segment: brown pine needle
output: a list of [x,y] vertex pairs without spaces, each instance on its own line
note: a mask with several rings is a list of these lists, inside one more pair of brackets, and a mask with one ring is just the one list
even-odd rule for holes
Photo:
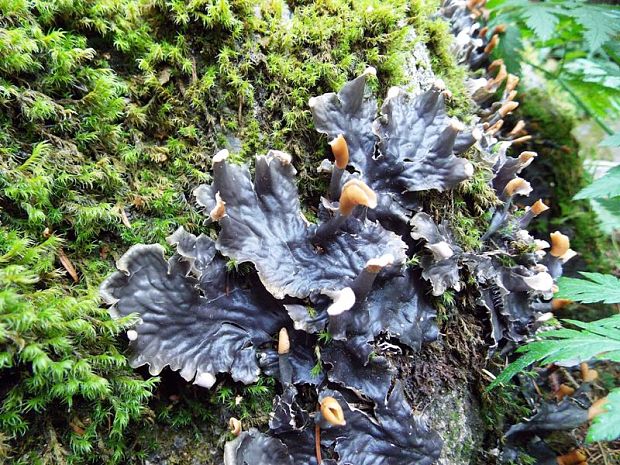
[[76,284],[79,280],[79,277],[76,269],[70,260],[67,256],[62,248],[59,248],[58,252],[58,256],[61,263],[73,280]]

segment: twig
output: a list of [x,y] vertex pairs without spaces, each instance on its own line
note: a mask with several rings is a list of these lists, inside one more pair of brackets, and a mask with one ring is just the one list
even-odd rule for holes
[[197,73],[197,69],[196,61],[195,57],[192,56],[191,63],[192,61],[192,74],[191,83],[193,84],[198,80]]
[[603,459],[605,465],[610,465],[607,459],[607,455],[601,443],[598,444],[598,445],[601,452],[601,455]]
[[244,100],[243,98],[243,94],[239,94],[239,98],[238,113],[238,122],[241,126],[242,120],[242,116],[243,104]]
[[75,268],[71,261],[65,253],[62,247],[60,247],[57,252],[59,260],[65,269],[71,277],[76,284],[79,281],[79,277]]
[[544,398],[544,395],[539,386],[534,382],[533,384],[534,388],[537,392],[540,397],[543,398]]
[[570,383],[577,389],[581,386],[580,385],[570,373],[567,369],[563,368],[561,368],[561,370],[563,374]]

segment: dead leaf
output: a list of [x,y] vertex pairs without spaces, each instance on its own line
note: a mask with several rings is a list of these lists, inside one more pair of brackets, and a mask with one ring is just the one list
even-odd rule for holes
[[70,260],[67,256],[62,248],[59,248],[58,252],[58,256],[61,263],[65,269],[69,274],[73,280],[76,284],[79,280],[77,272],[74,266]]
[[143,208],[146,203],[143,197],[136,195],[133,200],[132,202],[135,207],[138,208]]
[[169,82],[171,74],[171,71],[169,67],[166,67],[159,73],[158,80],[161,85],[164,85]]
[[198,81],[197,70],[196,61],[195,57],[192,57],[192,81],[191,79],[192,84]]
[[110,249],[107,245],[103,245],[100,249],[100,258],[105,259],[106,259],[110,251]]
[[73,418],[69,423],[70,426],[74,432],[80,436],[82,436],[85,432],[84,426],[86,426],[78,419],[80,418]]
[[123,207],[121,207],[120,210],[121,218],[122,222],[126,227],[130,228],[132,227],[130,222]]

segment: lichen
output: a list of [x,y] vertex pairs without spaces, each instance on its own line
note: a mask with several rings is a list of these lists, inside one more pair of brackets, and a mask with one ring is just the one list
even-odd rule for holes
[[573,200],[573,196],[589,183],[589,177],[583,167],[583,160],[580,155],[578,143],[572,134],[575,122],[571,114],[559,105],[546,89],[527,89],[522,98],[517,117],[527,121],[529,131],[535,137],[528,144],[528,149],[537,151],[540,156],[538,161],[524,172],[526,177],[535,177],[543,182],[538,187],[548,201],[551,209],[547,217],[536,225],[536,231],[541,233],[552,230],[559,229],[571,235],[573,248],[578,249],[583,265],[578,268],[586,268],[603,272],[610,269],[609,259],[604,256],[608,241],[597,227],[591,227],[598,222],[595,214],[586,202]]
[[[541,314],[554,307],[550,301],[555,278],[562,274],[562,264],[571,258],[569,239],[560,233],[552,235],[553,245],[547,258],[542,250],[514,256],[514,242],[536,245],[525,229],[544,204],[535,213],[513,217],[515,195],[527,196],[532,190],[528,182],[516,176],[537,154],[524,152],[517,158],[506,156],[506,148],[512,144],[515,133],[499,133],[491,125],[518,106],[513,102],[515,80],[509,77],[501,101],[479,111],[484,123],[479,123],[456,144],[458,133],[465,128],[453,121],[447,126],[440,91],[436,88],[413,97],[398,88],[391,88],[382,109],[385,114],[371,124],[376,111],[375,100],[364,97],[367,76],[375,74],[374,67],[345,84],[338,94],[328,93],[309,100],[317,130],[332,137],[336,164],[332,167],[331,200],[322,199],[319,225],[309,224],[302,217],[290,154],[274,150],[256,157],[254,183],[248,166],[229,162],[229,152],[223,149],[213,156],[213,182],[196,187],[194,194],[209,220],[220,224],[217,242],[205,236],[196,237],[180,230],[170,238],[178,252],[166,263],[159,245],[135,245],[116,263],[119,270],[102,284],[101,291],[115,318],[137,311],[141,318],[129,337],[136,366],[148,362],[156,375],[166,364],[194,383],[209,388],[217,381],[215,374],[229,372],[235,380],[250,383],[256,380],[261,369],[281,382],[282,394],[275,397],[268,435],[251,429],[225,445],[225,463],[242,463],[247,456],[268,446],[273,449],[261,461],[309,461],[312,435],[311,417],[320,429],[328,430],[317,442],[316,459],[320,462],[321,447],[345,461],[357,459],[361,447],[357,433],[368,434],[380,442],[403,426],[396,412],[409,409],[399,379],[390,395],[390,379],[398,372],[388,356],[390,345],[401,351],[403,345],[418,351],[423,342],[435,341],[438,331],[432,329],[421,341],[405,342],[399,324],[389,325],[381,318],[394,319],[388,310],[405,290],[387,291],[395,275],[388,273],[384,277],[383,287],[375,287],[374,294],[386,294],[378,300],[382,312],[371,312],[371,299],[366,300],[381,268],[401,267],[409,244],[414,252],[423,246],[431,252],[422,255],[420,271],[409,267],[431,283],[435,297],[450,289],[461,292],[463,275],[469,275],[477,306],[491,325],[489,337],[491,351],[529,337],[539,325]],[[494,175],[488,182],[500,201],[493,210],[480,252],[468,254],[455,242],[446,221],[438,225],[425,211],[414,214],[417,200],[403,195],[431,189],[451,188],[474,173],[471,163],[453,156],[453,147],[475,146],[480,158]],[[251,262],[267,294],[257,305],[251,300],[228,308],[225,300],[244,287],[226,275],[223,257],[220,268],[211,264],[215,251],[241,262]],[[316,404],[316,398],[336,396],[356,419],[348,434],[329,435],[329,426],[302,404]],[[308,373],[314,373],[314,352],[317,359],[329,367],[325,379],[366,397],[377,417],[386,423],[378,429],[369,426],[370,419],[357,416],[345,399],[346,392],[325,390],[324,378],[308,379]],[[404,443],[399,460],[409,458],[417,463],[430,463],[440,456],[441,440],[417,418],[407,428],[425,437],[424,442]],[[377,223],[369,222],[367,209],[379,209],[378,195],[361,178],[406,208],[396,222],[389,218],[394,208],[388,207]],[[401,174],[413,167],[413,173],[405,181],[374,185],[368,167],[378,163]],[[415,170],[420,158],[446,167],[440,178],[422,179]],[[253,350],[269,344],[279,327],[277,354],[267,346],[260,355],[260,370]],[[308,319],[306,298],[321,307],[320,319]],[[381,463],[392,463],[394,456],[381,446],[374,450]],[[375,338],[385,332],[402,346],[389,344],[386,348]],[[313,336],[327,326],[331,338],[322,340],[320,348]],[[408,319],[420,319],[420,328],[428,317],[414,309],[408,310]],[[269,314],[253,310],[274,298]],[[512,256],[517,263],[507,265],[496,256]],[[252,292],[264,289],[249,275]],[[410,102],[390,110],[394,98]],[[403,407],[396,410],[384,409],[392,400]],[[346,183],[341,178],[348,162],[356,172],[346,172]],[[401,238],[378,227],[397,228]],[[294,329],[295,348],[292,352],[289,334]],[[217,295],[219,310],[208,309]],[[419,276],[403,282],[406,290]],[[233,336],[213,337],[233,329]],[[429,141],[421,135],[428,133],[438,139]],[[214,358],[215,345],[223,359]],[[317,386],[300,392],[301,385]],[[331,424],[345,428],[344,420]]]

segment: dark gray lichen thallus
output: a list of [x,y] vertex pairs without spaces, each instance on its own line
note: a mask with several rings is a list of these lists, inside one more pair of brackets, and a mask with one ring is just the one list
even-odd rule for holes
[[250,262],[254,265],[265,288],[278,300],[286,297],[305,298],[328,289],[342,289],[347,281],[352,281],[361,273],[369,260],[389,254],[397,268],[404,263],[406,246],[399,236],[364,218],[352,218],[356,206],[374,207],[373,192],[360,181],[351,182],[341,194],[340,207],[333,217],[319,225],[309,223],[302,214],[294,179],[296,173],[288,154],[271,150],[267,155],[256,157],[256,171],[253,183],[248,166],[231,165],[227,160],[228,152],[222,151],[215,156],[213,162],[213,184],[198,187],[195,192],[198,203],[206,208],[212,219],[219,222],[220,230],[216,245],[220,252],[240,263]]
[[454,46],[457,57],[459,63],[468,65],[471,70],[476,70],[487,62],[492,51],[499,43],[499,33],[506,28],[500,24],[490,34],[488,28],[481,25],[478,20],[483,14],[484,0],[476,0],[465,2],[457,0],[447,0],[442,3],[441,14],[449,21],[455,40]]
[[510,427],[505,436],[512,442],[525,438],[534,434],[540,435],[544,435],[554,431],[570,430],[580,426],[593,418],[598,412],[589,399],[588,394],[590,387],[588,383],[584,383],[580,389],[572,396],[567,396],[558,403],[552,402],[544,402],[538,407],[535,415],[523,422],[517,424]]
[[439,457],[443,444],[438,434],[429,428],[421,417],[414,415],[404,395],[402,384],[396,380],[387,401],[376,404],[372,415],[357,409],[351,403],[346,401],[341,392],[326,390],[321,393],[321,397],[330,396],[335,398],[343,407],[346,424],[341,430],[334,428],[325,431],[322,436],[327,444],[332,444],[340,459],[340,464],[363,465],[432,465]]
[[[249,383],[256,381],[261,371],[280,380],[283,390],[275,400],[269,435],[250,430],[227,446],[226,464],[246,463],[246,457],[257,455],[251,463],[314,463],[313,413],[304,410],[313,399],[301,385],[310,385],[323,397],[326,380],[343,391],[330,393],[342,406],[347,421],[330,428],[323,420],[316,423],[326,431],[320,444],[342,464],[431,464],[441,449],[441,440],[414,415],[404,399],[400,385],[392,380],[395,371],[385,356],[372,356],[374,339],[384,333],[415,350],[438,336],[434,310],[425,299],[419,273],[404,267],[407,246],[401,237],[370,217],[369,212],[382,207],[381,198],[400,203],[407,231],[411,205],[406,194],[429,188],[444,190],[470,176],[470,164],[452,153],[458,128],[445,114],[442,91],[435,88],[415,98],[393,89],[376,120],[376,104],[364,97],[365,75],[347,84],[340,93],[317,98],[313,110],[325,116],[323,125],[338,125],[332,145],[338,161],[320,224],[309,223],[302,214],[290,155],[275,150],[256,158],[254,177],[248,167],[230,163],[225,150],[213,157],[213,183],[195,189],[197,201],[220,227],[217,241],[179,229],[168,239],[177,252],[167,261],[160,245],[136,245],[117,262],[118,270],[102,284],[101,293],[114,317],[137,313],[140,318],[135,328],[128,332],[133,366],[148,364],[151,373],[158,374],[166,365],[197,384],[210,388],[218,373],[229,373],[234,380]],[[226,272],[226,258],[253,264],[256,271],[244,276]],[[317,333],[328,328],[335,339],[317,354]],[[311,368],[322,359],[325,374],[314,377]],[[360,398],[372,410],[371,414],[356,408]],[[306,308],[309,303],[317,307],[312,318]],[[349,160],[356,173],[345,171]]]
[[[319,412],[318,424],[321,429],[320,441],[322,452],[333,451],[337,454],[337,459],[324,459],[321,464],[356,465],[432,465],[439,457],[443,443],[437,433],[428,428],[422,418],[414,415],[404,396],[402,385],[396,382],[389,397],[385,402],[376,404],[373,412],[360,410],[340,392],[328,389],[322,390],[319,395],[319,403],[329,400],[338,404],[344,419],[328,425]],[[315,445],[314,425],[310,423],[305,429],[272,433],[268,436],[253,430],[242,433],[236,440],[226,444],[225,465],[273,465],[278,464],[317,465]]]
[[128,332],[131,354],[131,366],[136,367],[147,364],[151,374],[156,375],[168,364],[172,370],[179,370],[182,377],[204,387],[212,387],[217,373],[229,372],[233,379],[247,384],[257,381],[260,372],[255,347],[271,342],[271,336],[288,323],[288,317],[279,303],[258,286],[249,286],[227,273],[225,260],[216,254],[214,241],[203,235],[197,237],[179,228],[168,240],[177,246],[177,253],[166,261],[161,245],[136,245],[130,248],[117,263],[118,271],[105,280],[101,287],[101,294],[104,301],[112,306],[109,311],[116,317],[137,313],[140,319],[136,327]]
[[[504,243],[500,243],[488,252],[475,253],[465,252],[455,243],[446,224],[437,225],[427,213],[420,212],[411,219],[412,233],[413,239],[426,241],[425,247],[431,252],[423,255],[420,262],[422,269],[422,277],[431,282],[434,295],[440,295],[448,289],[459,290],[462,285],[461,270],[465,267],[467,272],[474,278],[480,294],[479,305],[488,312],[492,328],[491,335],[497,345],[503,341],[521,341],[535,330],[537,320],[543,313],[551,310],[551,302],[553,279],[559,275],[552,272],[552,267],[538,263],[540,259],[538,255],[532,254],[526,266],[522,265],[505,266],[497,257],[498,254],[511,255],[507,244],[518,239],[514,233]],[[560,261],[556,256],[567,254],[568,244],[563,243],[558,245],[545,263]],[[522,240],[532,246],[536,246],[536,241],[528,234],[521,234]]]
[[[328,328],[333,339],[351,343],[358,339],[368,343],[384,332],[397,339],[403,344],[414,350],[420,350],[422,343],[435,340],[438,334],[435,321],[436,311],[429,303],[423,283],[418,272],[410,268],[392,270],[381,275],[391,264],[391,257],[384,257],[370,260],[355,279],[345,282],[346,287],[336,291],[324,290],[323,295],[311,297],[313,311],[309,313],[306,304],[285,304],[286,309],[294,323],[295,328],[308,333],[318,333]],[[364,350],[356,346],[355,351],[361,358],[370,353],[372,349]]]
[[421,212],[414,215],[410,222],[412,239],[426,241],[425,247],[431,254],[424,255],[421,260],[422,277],[431,283],[433,290],[433,295],[437,296],[441,295],[449,289],[460,290],[462,285],[460,274],[462,250],[454,240],[446,223],[437,225],[427,213]]
[[[307,223],[301,211],[294,182],[295,171],[290,162],[290,157],[282,152],[272,151],[256,159],[256,172],[253,183],[247,166],[233,165],[227,161],[227,152],[223,151],[214,157],[214,182],[210,185],[200,186],[195,192],[198,202],[210,212],[210,217],[219,222],[221,230],[217,242],[218,250],[240,262],[248,261],[254,264],[262,282],[270,293],[276,297],[310,298],[314,302],[320,294],[334,300],[324,307],[319,317],[311,317],[304,304],[286,304],[286,308],[299,330],[315,333],[324,329],[329,315],[331,329],[335,330],[336,317],[356,306],[353,332],[333,333],[336,338],[362,334],[369,334],[369,341],[381,331],[388,331],[417,349],[423,340],[433,339],[429,332],[434,334],[433,311],[423,298],[417,296],[420,290],[410,273],[404,279],[400,271],[405,259],[406,246],[399,236],[385,229],[379,224],[354,213],[356,206],[371,208],[375,205],[375,193],[359,180],[351,179],[343,186],[335,214],[318,225]],[[406,295],[413,304],[400,309],[392,308],[389,303],[395,299],[402,301]],[[402,315],[405,310],[413,310],[415,315]]]
[[[365,85],[369,77],[375,74],[374,68],[369,68],[365,73],[344,85],[338,93],[330,93],[311,98],[309,103],[317,131],[325,134],[332,139],[332,148],[336,157],[336,165],[323,161],[321,170],[332,171],[332,185],[338,182],[342,185],[352,178],[359,178],[377,194],[377,206],[369,213],[369,217],[378,219],[385,226],[402,234],[401,227],[406,226],[412,211],[418,207],[415,193],[429,189],[446,190],[469,178],[473,173],[473,166],[469,161],[455,156],[455,151],[465,151],[475,140],[464,139],[455,147],[456,140],[463,128],[459,122],[449,117],[445,109],[443,84],[438,80],[431,89],[415,96],[395,87],[390,89],[378,115],[376,98],[365,94]],[[344,141],[348,150],[348,161],[353,173],[344,172],[337,151]],[[333,185],[330,189],[331,201],[338,190]]]

